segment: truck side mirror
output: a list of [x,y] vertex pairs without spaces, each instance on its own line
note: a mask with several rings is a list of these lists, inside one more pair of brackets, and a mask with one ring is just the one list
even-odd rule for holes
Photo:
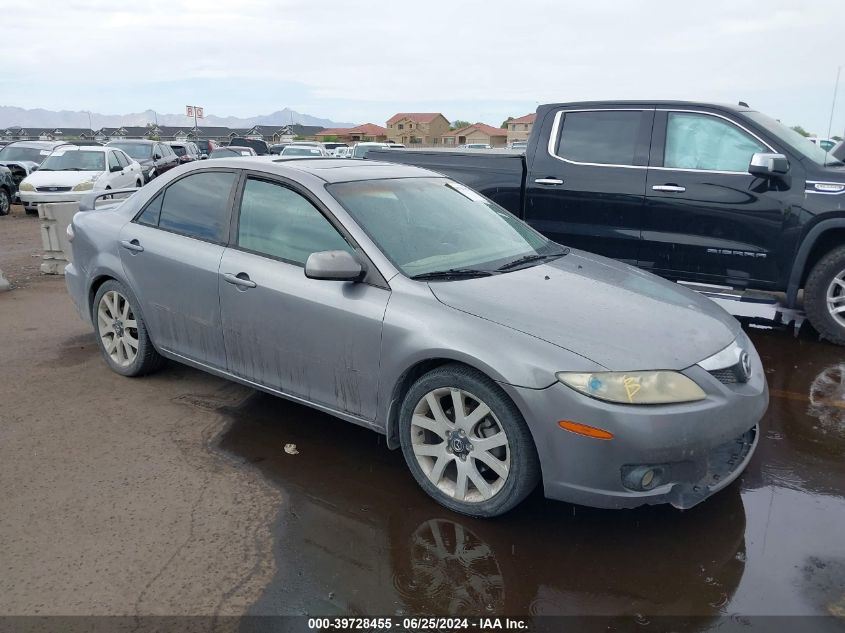
[[787,158],[784,154],[774,153],[756,153],[752,155],[748,169],[748,172],[753,175],[767,178],[784,176],[789,170],[789,163]]

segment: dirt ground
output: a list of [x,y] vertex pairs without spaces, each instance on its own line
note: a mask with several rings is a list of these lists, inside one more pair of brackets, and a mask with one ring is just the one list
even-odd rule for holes
[[[149,378],[127,379],[110,372],[100,358],[90,328],[77,317],[60,277],[40,276],[38,221],[17,211],[0,219],[0,265],[15,288],[0,295],[0,615],[91,614],[462,614],[539,616],[552,614],[618,616],[696,615],[698,624],[687,630],[705,630],[721,620],[763,615],[827,616],[826,623],[839,626],[845,613],[845,351],[805,335],[753,328],[749,331],[763,358],[773,399],[762,425],[760,446],[747,471],[735,484],[688,512],[661,507],[624,511],[599,511],[548,501],[538,492],[512,513],[493,521],[478,521],[451,514],[426,497],[413,482],[398,452],[388,451],[378,434],[173,363]],[[284,452],[288,443],[297,444],[298,454]]]

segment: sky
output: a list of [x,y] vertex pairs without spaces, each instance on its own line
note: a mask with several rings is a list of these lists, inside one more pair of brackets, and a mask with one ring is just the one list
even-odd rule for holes
[[[601,99],[680,99],[736,103],[740,100],[791,125],[799,124],[822,137],[827,135],[838,66],[845,66],[842,27],[845,22],[845,0],[738,2],[732,1],[600,0],[512,0],[404,2],[400,0],[150,0],[139,2],[56,0],[23,2],[0,1],[6,21],[14,26],[14,37],[0,37],[0,105],[120,114],[151,109],[165,113],[182,113],[187,103],[204,106],[206,114],[247,117],[287,108],[336,121],[384,123],[396,111],[440,111],[448,118],[499,124],[508,116],[522,116],[541,103]],[[845,72],[843,68],[831,133],[845,135]]]

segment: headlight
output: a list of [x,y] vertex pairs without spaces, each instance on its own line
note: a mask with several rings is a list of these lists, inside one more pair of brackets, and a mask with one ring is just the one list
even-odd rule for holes
[[707,395],[696,383],[682,374],[672,371],[635,371],[631,372],[609,372],[581,373],[559,372],[556,376],[560,382],[588,396],[605,401],[627,404],[660,404],[690,402],[704,399]]
[[94,186],[94,181],[92,180],[90,181],[86,181],[78,184],[73,187],[73,191],[85,191],[92,190]]
[[153,178],[155,174],[155,168],[153,168],[149,170],[148,175],[149,178]]
[[35,191],[35,188],[31,183],[24,181],[20,183],[19,188],[20,191]]

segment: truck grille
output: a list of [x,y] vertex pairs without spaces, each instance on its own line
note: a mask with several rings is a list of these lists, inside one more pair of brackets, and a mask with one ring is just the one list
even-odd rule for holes
[[35,188],[39,192],[69,192],[72,188],[68,186],[44,186],[46,187],[41,187]]

